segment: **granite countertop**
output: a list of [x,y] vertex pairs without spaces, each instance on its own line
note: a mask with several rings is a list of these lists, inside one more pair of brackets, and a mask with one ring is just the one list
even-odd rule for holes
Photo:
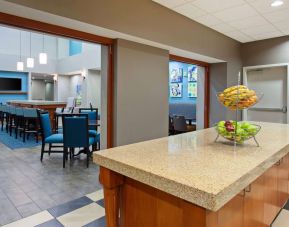
[[66,105],[66,102],[57,101],[53,101],[37,100],[10,100],[7,102],[11,103],[20,104],[24,104],[39,105],[58,105],[56,104]]
[[179,135],[123,146],[101,151],[94,154],[94,162],[104,167],[168,193],[212,211],[216,211],[219,209],[289,152],[289,125],[284,124],[264,123],[253,122],[257,124],[261,125],[262,129],[256,137],[260,144],[260,147],[255,146],[254,140],[245,141],[245,145],[238,146],[234,151],[234,146],[228,145],[225,139],[220,138],[218,143],[215,143],[216,133],[214,128],[207,129]]

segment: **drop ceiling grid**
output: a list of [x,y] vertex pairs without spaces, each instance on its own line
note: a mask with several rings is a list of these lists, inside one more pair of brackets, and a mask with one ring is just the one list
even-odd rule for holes
[[289,0],[284,0],[284,5],[280,7],[271,7],[272,0],[152,0],[204,25],[243,43],[252,41],[265,39],[287,35],[289,35]]

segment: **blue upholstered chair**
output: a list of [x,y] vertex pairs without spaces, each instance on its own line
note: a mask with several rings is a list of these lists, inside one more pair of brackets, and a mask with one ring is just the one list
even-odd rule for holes
[[[52,131],[50,119],[49,114],[48,112],[44,112],[38,111],[38,114],[40,125],[42,137],[41,159],[40,157],[40,159],[42,162],[44,153],[48,153],[50,156],[50,153],[63,153],[63,158],[66,158],[65,153],[64,155],[63,149],[53,150],[51,149],[54,148],[62,148],[63,146],[63,134],[53,134]],[[47,150],[45,150],[45,145],[48,144],[49,144],[49,149]]]
[[[80,108],[79,111],[80,114],[86,114],[88,115],[88,119],[89,121],[91,120],[97,122],[98,120],[98,109],[96,108]],[[95,137],[96,149],[97,150],[101,149],[100,148],[100,133],[98,131],[98,126],[89,125],[89,136]]]
[[[90,146],[94,145],[95,143],[95,137],[91,137],[89,136],[88,115],[86,114],[64,114],[62,117],[63,127],[63,131],[64,153],[66,157],[68,153],[68,149],[81,148],[83,148],[85,153],[87,154],[87,168],[89,165],[89,159],[91,155]],[[63,158],[63,166],[65,166],[65,158]]]

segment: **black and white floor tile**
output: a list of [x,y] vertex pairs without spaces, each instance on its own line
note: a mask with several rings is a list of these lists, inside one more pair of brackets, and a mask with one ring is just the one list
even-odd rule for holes
[[22,219],[9,224],[5,225],[5,227],[35,227],[33,226],[42,227],[58,227],[62,226],[81,227],[105,227],[105,214],[103,196],[103,190],[99,190],[95,192],[69,202],[54,207],[31,216]]
[[[95,192],[69,202],[57,206],[28,217],[22,219],[9,224],[3,227],[61,227],[65,226],[74,227],[106,227],[103,193],[103,190],[99,190]],[[284,207],[280,212],[274,221],[271,225],[271,227],[289,227],[289,200]]]
[[271,225],[271,227],[288,227],[289,225],[289,199],[283,208],[279,213],[278,215]]

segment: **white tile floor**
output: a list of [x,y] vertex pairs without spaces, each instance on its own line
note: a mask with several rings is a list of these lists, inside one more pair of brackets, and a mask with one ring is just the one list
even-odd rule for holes
[[274,227],[288,227],[289,225],[289,211],[285,209],[282,209],[275,221],[273,222],[271,226]]

